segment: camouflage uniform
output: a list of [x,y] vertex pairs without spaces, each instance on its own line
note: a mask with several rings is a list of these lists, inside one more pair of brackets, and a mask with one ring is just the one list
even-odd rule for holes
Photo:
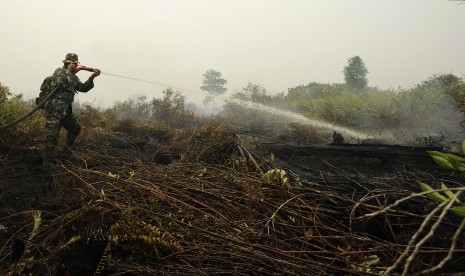
[[78,63],[78,58],[76,54],[66,54],[65,66],[56,69],[52,77],[51,86],[52,89],[59,88],[55,96],[47,102],[45,106],[46,128],[46,137],[43,154],[43,163],[49,163],[53,162],[53,152],[58,143],[59,134],[62,126],[67,130],[66,144],[66,148],[72,146],[75,140],[80,133],[81,127],[79,120],[72,112],[72,103],[74,100],[74,95],[78,92],[87,92],[94,87],[93,78],[90,77],[86,82],[82,83],[76,75],[69,71],[66,67],[66,62]]

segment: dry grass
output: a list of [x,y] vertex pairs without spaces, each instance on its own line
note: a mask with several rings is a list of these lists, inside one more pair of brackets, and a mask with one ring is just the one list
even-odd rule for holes
[[[168,128],[158,122],[126,119],[108,122],[107,116],[89,108],[83,118],[87,128],[72,156],[38,172],[30,171],[15,180],[9,172],[16,165],[5,162],[0,177],[9,177],[11,186],[28,178],[35,180],[34,187],[49,187],[46,191],[34,194],[40,198],[40,203],[17,209],[0,218],[0,224],[9,229],[0,241],[0,268],[4,274],[60,275],[77,273],[81,275],[201,275],[223,274],[244,275],[321,275],[382,273],[397,260],[434,206],[423,197],[415,197],[379,215],[368,217],[363,215],[377,212],[398,199],[408,196],[417,189],[416,180],[434,182],[441,174],[400,172],[389,176],[370,177],[355,173],[348,173],[329,166],[327,170],[311,171],[298,176],[292,167],[282,166],[289,176],[289,185],[263,181],[260,175],[277,165],[259,157],[252,144],[238,138],[226,126],[206,124],[198,128],[178,130]],[[440,218],[431,216],[432,221],[439,221],[438,228],[442,235],[436,235],[420,248],[409,265],[408,273],[417,273],[440,264],[451,250],[451,238],[461,222],[452,215]],[[463,236],[457,236],[452,258],[439,271],[461,271],[454,266],[463,261],[465,240]],[[17,239],[25,241],[27,250],[13,263],[11,248]],[[36,223],[40,212],[40,226]],[[399,268],[392,273],[402,273]]]

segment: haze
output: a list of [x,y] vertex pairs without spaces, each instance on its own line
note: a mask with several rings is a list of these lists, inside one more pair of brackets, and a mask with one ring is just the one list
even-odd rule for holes
[[[154,1],[134,0],[64,1],[53,0],[31,1],[22,0],[4,1],[1,6],[0,25],[1,51],[0,82],[15,93],[22,93],[28,98],[36,97],[42,79],[61,66],[66,52],[76,52],[83,65],[99,68],[103,71],[172,85],[198,92],[206,69],[219,70],[228,81],[228,93],[237,92],[249,82],[263,84],[269,93],[285,92],[288,88],[314,81],[325,83],[344,82],[342,70],[351,56],[360,55],[368,69],[369,85],[384,88],[410,87],[421,82],[433,74],[452,73],[464,78],[465,70],[465,5],[445,0],[291,0],[178,0]],[[95,80],[96,86],[90,93],[77,95],[78,101],[106,105],[138,95],[159,98],[164,87],[103,75]],[[80,79],[85,80],[90,73],[78,72]]]

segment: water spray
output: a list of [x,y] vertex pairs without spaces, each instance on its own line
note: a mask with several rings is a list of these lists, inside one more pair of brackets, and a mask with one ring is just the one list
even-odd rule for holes
[[329,129],[339,132],[341,132],[352,137],[355,137],[359,139],[366,139],[370,138],[370,135],[360,132],[352,130],[348,128],[336,126],[327,122],[321,121],[322,120],[311,119],[302,115],[289,111],[282,110],[267,106],[251,102],[234,99],[228,99],[228,101],[234,103],[239,104],[245,106],[249,108],[257,109],[274,114],[275,115],[280,115],[285,116],[305,125],[309,125],[322,128]]
[[[278,109],[260,104],[238,99],[233,99],[226,96],[219,95],[218,97],[223,99],[225,101],[241,105],[245,107],[267,112],[272,114],[284,116],[290,118],[303,124],[329,129],[347,134],[352,137],[356,137],[360,139],[368,139],[369,135],[364,133],[355,131],[344,127],[340,127],[320,120],[312,119],[303,116],[292,112]],[[201,92],[174,86],[164,83],[141,79],[123,75],[105,72],[101,71],[100,74],[142,82],[164,87],[171,88],[180,91],[188,92],[196,94],[206,94]],[[53,93],[37,107],[30,112],[18,119],[6,125],[0,126],[0,130],[6,128],[18,123],[31,115],[43,105],[55,93]],[[77,67],[75,74],[76,73],[82,70],[91,72],[95,72],[93,68],[81,65]]]
[[[348,128],[336,126],[332,124],[319,120],[307,118],[305,116],[288,111],[278,109],[260,104],[242,100],[238,99],[233,99],[229,97],[220,95],[216,97],[222,98],[225,101],[241,105],[245,107],[271,113],[271,114],[284,116],[303,124],[322,128],[329,129],[340,132],[352,137],[355,137],[362,140],[370,138],[370,135],[360,132],[355,131]],[[102,71],[101,74],[121,78],[142,82],[164,87],[171,88],[181,91],[188,92],[196,94],[205,94],[204,92],[196,91],[179,87],[177,87],[164,83],[157,82],[136,78]],[[77,69],[78,71],[83,70],[93,72],[93,69],[85,66],[79,66]]]
[[[117,74],[101,71],[101,73],[99,74],[106,75],[121,78],[127,79],[135,81],[147,83],[163,87],[171,88],[176,90],[193,93],[197,94],[200,93],[200,92],[187,89],[179,87],[176,87],[169,84],[159,82],[151,81],[143,79]],[[93,72],[94,69],[89,67],[83,66],[78,66],[77,69],[76,73],[82,70]]]

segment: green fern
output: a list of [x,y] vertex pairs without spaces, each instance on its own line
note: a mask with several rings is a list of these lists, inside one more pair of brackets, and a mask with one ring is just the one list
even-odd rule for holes
[[[444,168],[461,171],[461,172],[465,171],[465,158],[451,153],[445,153],[437,151],[428,151],[428,154],[431,156],[435,163]],[[420,188],[425,192],[429,192],[425,195],[433,201],[439,204],[443,203],[448,199],[454,198],[455,194],[443,183],[441,183],[441,188],[437,191],[427,184],[419,181]],[[465,205],[460,200],[456,198],[455,203],[459,206],[452,207],[450,210],[456,214],[465,217]],[[462,143],[462,149],[465,154],[465,139]]]

